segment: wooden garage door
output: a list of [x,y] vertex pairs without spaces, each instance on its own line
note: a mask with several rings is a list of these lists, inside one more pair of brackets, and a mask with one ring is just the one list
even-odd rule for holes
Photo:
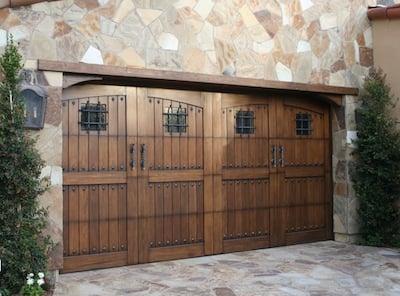
[[64,272],[215,254],[327,239],[332,235],[329,106],[304,98],[272,97],[111,86],[87,85],[74,87],[64,92],[62,105],[63,115],[64,223]]
[[127,98],[125,88],[121,87],[87,87],[65,94],[62,103],[63,129],[63,161],[64,185],[63,189],[64,197],[63,204],[64,270],[77,270],[98,267],[106,267],[126,264],[128,260],[128,246],[127,217],[133,196],[127,193],[128,182],[126,104]]
[[203,105],[200,93],[153,89],[138,89],[138,120],[139,176],[138,180],[139,236],[139,262],[147,262],[204,255],[204,232],[203,203],[204,182],[203,173],[204,168],[203,155]]

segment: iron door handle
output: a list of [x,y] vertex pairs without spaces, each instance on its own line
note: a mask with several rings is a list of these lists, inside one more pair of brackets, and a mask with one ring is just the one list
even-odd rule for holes
[[285,155],[284,154],[285,150],[284,146],[281,145],[279,148],[280,156],[279,162],[282,168],[283,166],[284,168],[285,162],[285,157],[284,159]]
[[136,164],[136,151],[135,144],[131,144],[130,148],[130,152],[131,156],[130,164],[132,171],[135,168]]
[[271,153],[272,151],[272,159],[271,161],[272,167],[276,168],[277,166],[277,149],[275,145],[273,145],[272,148]]
[[141,144],[140,152],[141,158],[140,163],[142,171],[143,170],[145,170],[146,154],[146,144]]

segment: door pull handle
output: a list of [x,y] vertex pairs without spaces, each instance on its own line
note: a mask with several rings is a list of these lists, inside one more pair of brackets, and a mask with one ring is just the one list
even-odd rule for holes
[[272,155],[270,156],[272,156],[272,160],[271,161],[272,167],[276,168],[277,166],[277,149],[275,145],[273,145],[271,151]]
[[141,144],[140,151],[141,158],[140,163],[141,169],[144,170],[145,170],[146,154],[146,144]]
[[285,150],[284,146],[280,146],[279,148],[280,156],[279,162],[281,167],[284,167],[285,165],[285,156],[284,154]]
[[132,171],[135,168],[136,164],[136,148],[135,144],[131,144],[130,149],[130,153],[131,157],[130,164]]

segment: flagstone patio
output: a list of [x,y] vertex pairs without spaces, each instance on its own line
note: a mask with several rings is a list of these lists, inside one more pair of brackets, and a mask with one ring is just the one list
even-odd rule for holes
[[102,270],[61,275],[56,288],[55,295],[161,295],[165,296],[180,295],[251,296],[265,295],[400,295],[400,250],[368,247],[352,245],[329,241],[324,242],[214,256],[149,264]]

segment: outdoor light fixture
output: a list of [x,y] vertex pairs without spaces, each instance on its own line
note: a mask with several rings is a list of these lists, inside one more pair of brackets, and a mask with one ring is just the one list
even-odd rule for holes
[[46,109],[47,97],[46,93],[41,87],[34,85],[24,85],[21,90],[21,94],[24,99],[25,103],[25,116],[26,120],[25,125],[26,128],[35,129],[42,129],[44,125],[44,121]]

